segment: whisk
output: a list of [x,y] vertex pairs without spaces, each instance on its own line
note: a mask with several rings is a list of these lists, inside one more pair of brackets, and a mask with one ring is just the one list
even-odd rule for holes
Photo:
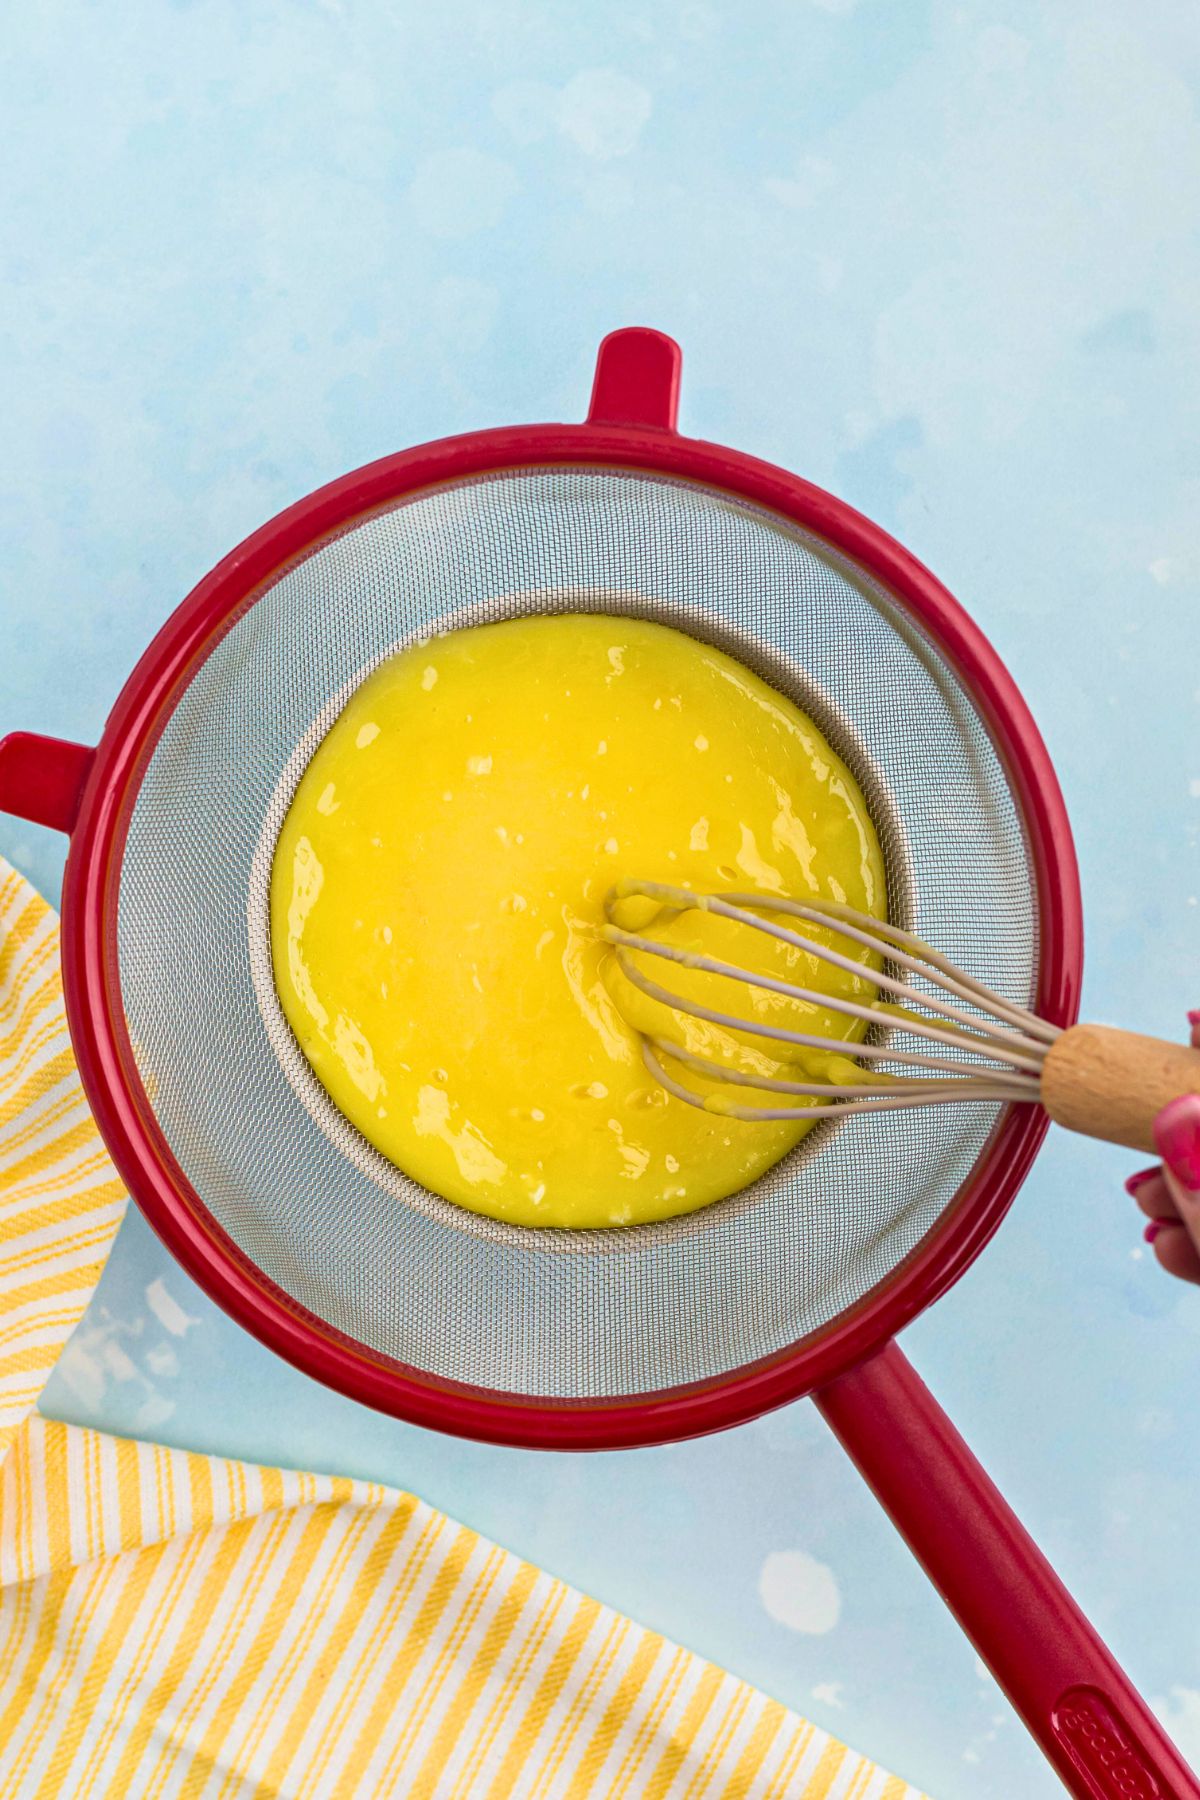
[[[858,1058],[867,1065],[862,1082],[788,1078],[740,1069],[698,1054],[657,1033],[642,1032],[642,1052],[649,1073],[672,1097],[725,1117],[756,1122],[799,1120],[963,1102],[1041,1104],[1052,1119],[1071,1130],[1138,1149],[1154,1150],[1153,1119],[1169,1100],[1200,1091],[1200,1051],[1091,1023],[1059,1028],[995,992],[911,933],[839,902],[742,892],[707,894],[668,884],[629,879],[618,882],[608,894],[602,936],[614,947],[621,973],[642,993],[678,1013],[795,1050]],[[645,899],[673,912],[699,910],[761,933],[866,981],[885,997],[863,1002],[796,984],[624,928],[615,917],[623,901]],[[646,956],[848,1016],[875,1030],[872,1040],[856,1042],[770,1024],[705,1004],[655,982],[635,958]],[[774,1106],[743,1105],[721,1090],[726,1084],[791,1098],[793,1103]],[[853,957],[778,919],[819,927],[860,950]],[[666,1065],[722,1083],[715,1092],[698,1092]],[[863,949],[883,965],[875,970],[861,960]]]

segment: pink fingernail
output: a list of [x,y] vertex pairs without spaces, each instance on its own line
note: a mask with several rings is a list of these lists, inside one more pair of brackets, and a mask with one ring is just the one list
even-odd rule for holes
[[1191,1193],[1200,1193],[1200,1095],[1184,1095],[1172,1101],[1160,1111],[1154,1123],[1155,1144],[1172,1174]]
[[1194,1028],[1200,1026],[1200,1009],[1188,1011],[1187,1016],[1189,1025]]
[[1180,1223],[1176,1220],[1155,1218],[1149,1221],[1144,1229],[1143,1236],[1147,1244],[1153,1244],[1158,1236],[1167,1226]]
[[1133,1173],[1125,1182],[1125,1189],[1130,1196],[1135,1196],[1138,1190],[1148,1181],[1161,1173],[1158,1164]]

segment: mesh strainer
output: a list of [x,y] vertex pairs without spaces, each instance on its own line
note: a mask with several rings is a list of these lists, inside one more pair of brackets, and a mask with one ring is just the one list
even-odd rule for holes
[[780,470],[674,432],[680,353],[661,334],[633,329],[603,343],[588,423],[484,432],[395,455],[334,483],[266,525],[214,570],[170,619],[133,672],[95,752],[22,733],[0,744],[0,805],[71,832],[63,908],[63,975],[77,1060],[98,1122],[132,1194],[196,1281],[271,1348],[356,1399],[425,1425],[506,1444],[579,1448],[652,1443],[733,1424],[811,1391],[1075,1793],[1083,1795],[1200,1795],[1170,1745],[890,1339],[963,1271],[1000,1222],[1046,1130],[1038,1110],[967,1105],[831,1122],[743,1195],[673,1223],[602,1232],[533,1231],[482,1220],[416,1187],[360,1139],[324,1098],[283,1022],[271,981],[265,895],[274,837],[307,758],[352,688],[386,655],[433,630],[532,611],[605,610],[657,618],[729,650],[811,713],[861,780],[888,860],[891,914],[1003,995],[1065,1025],[1074,1017],[1082,954],[1077,872],[1060,794],[1040,738],[1007,673],[953,599],[893,540],[839,502]]

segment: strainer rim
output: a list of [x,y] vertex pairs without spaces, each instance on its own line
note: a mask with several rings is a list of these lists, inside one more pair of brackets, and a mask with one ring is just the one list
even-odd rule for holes
[[878,582],[935,643],[977,707],[1017,799],[1035,878],[1039,941],[1037,1011],[1056,1024],[1075,1021],[1081,979],[1082,928],[1077,865],[1063,799],[1044,743],[1018,689],[991,645],[936,577],[880,527],[835,497],[788,471],[724,446],[684,437],[663,426],[587,424],[507,427],[443,439],[385,457],[320,488],[261,526],[205,576],[151,640],[112,710],[82,793],[64,880],[62,943],[64,989],[72,1038],[85,1091],[116,1167],[147,1219],[194,1280],[243,1327],[298,1368],[350,1397],[415,1423],[487,1441],[534,1447],[619,1447],[663,1441],[723,1428],[810,1392],[876,1351],[959,1278],[993,1235],[1017,1192],[1049,1124],[1039,1107],[1011,1107],[1001,1114],[968,1177],[922,1242],[856,1305],[787,1349],[699,1384],[613,1400],[530,1397],[455,1384],[393,1362],[349,1341],[295,1303],[247,1260],[212,1217],[174,1159],[146,1100],[125,1026],[116,949],[119,876],[127,831],[143,773],[179,692],[218,641],[288,567],[381,509],[460,480],[566,466],[679,478],[767,511],[823,540]]

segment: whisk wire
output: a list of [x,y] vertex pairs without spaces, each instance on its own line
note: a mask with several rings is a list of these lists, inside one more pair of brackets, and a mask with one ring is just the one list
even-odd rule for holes
[[838,1099],[910,1094],[923,1103],[930,1098],[1003,1098],[1024,1099],[1036,1094],[1036,1088],[1024,1077],[999,1073],[993,1078],[987,1073],[957,1075],[942,1083],[919,1076],[885,1076],[870,1082],[840,1084],[823,1081],[795,1081],[731,1067],[702,1056],[670,1041],[655,1037],[647,1040],[655,1051],[715,1080],[766,1091]]
[[[676,1010],[732,1030],[738,1030],[777,1042],[789,1043],[800,1048],[824,1050],[850,1057],[901,1062],[946,1073],[959,1074],[970,1066],[959,1060],[933,1057],[887,1044],[873,1044],[794,1031],[725,1013],[692,1000],[687,1000],[655,983],[623,958],[625,952],[618,950],[618,959],[628,978],[645,994]],[[888,1014],[879,1013],[877,1023],[894,1023]]]
[[[666,1039],[643,1035],[642,1052],[648,1069],[668,1092],[692,1105],[732,1117],[756,1120],[807,1119],[843,1112],[880,1111],[954,1101],[1017,1102],[1037,1100],[1043,1060],[1059,1032],[1025,1008],[998,995],[910,933],[833,901],[798,902],[783,897],[739,893],[708,895],[662,883],[623,881],[609,893],[604,938],[613,945],[621,972],[640,992],[678,1013],[769,1042],[892,1066],[861,1083],[807,1080],[757,1074],[708,1059]],[[652,899],[674,911],[701,910],[748,927],[854,975],[892,998],[868,1003],[815,990],[622,928],[612,916],[619,901],[635,897]],[[637,953],[832,1011],[887,1031],[887,1041],[875,1043],[833,1038],[723,1011],[661,986],[636,964]],[[702,1095],[670,1075],[662,1058],[723,1084],[814,1100],[812,1107],[744,1108],[722,1095]],[[763,916],[778,913],[837,932],[878,957],[941,990],[932,994]],[[914,1037],[959,1053],[954,1059],[896,1045],[893,1037]],[[949,994],[974,1012],[943,997]]]
[[[1003,998],[985,984],[961,970],[914,935],[887,924],[874,930],[875,921],[840,902],[815,902],[811,905],[782,899],[768,901],[763,910],[779,911],[828,928],[832,919],[834,929],[971,1005],[984,1006],[990,1013],[1016,1026],[1023,1037],[1033,1036],[1049,1043],[1054,1041],[1059,1029],[1038,1018],[1035,1014]],[[744,910],[755,901],[752,895],[715,896],[710,910],[752,924],[774,936],[782,930]],[[796,937],[801,946],[830,961],[839,961],[838,954],[810,939]],[[921,993],[921,1003],[955,1017],[964,1016],[932,995]],[[911,955],[900,946],[907,945],[919,954]],[[848,962],[850,968],[862,966]]]
[[[1060,1030],[1027,1009],[1004,998],[911,933],[838,902],[821,900],[798,902],[786,897],[742,893],[703,895],[667,884],[626,881],[618,884],[609,897],[609,910],[618,899],[638,896],[656,899],[676,910],[702,910],[731,919],[796,946],[854,974],[863,974],[862,965],[813,939],[794,934],[757,916],[759,911],[782,913],[816,925],[832,926],[843,935],[972,1005],[980,1005],[997,1017],[1017,1026],[1024,1040],[1032,1036],[1048,1044],[1054,1041]],[[922,992],[918,997],[921,1004],[977,1027],[979,1021]],[[891,986],[891,977],[872,975],[876,984]]]
[[[993,1034],[952,1031],[925,1021],[794,984],[682,950],[662,942],[608,927],[604,936],[618,948],[618,959],[623,973],[646,993],[652,993],[646,979],[630,962],[628,951],[641,951],[693,970],[734,980],[799,1001],[810,1003],[873,1024],[886,1024],[906,1033],[970,1052],[982,1052],[1013,1067],[1039,1073],[1042,1060],[1031,1045],[1018,1052],[1007,1046],[1015,1040],[1006,1031]],[[801,1044],[811,1042],[808,1034],[770,1031],[758,1021],[735,1020],[732,1027]],[[917,1004],[926,1004],[926,997],[878,974],[870,977]],[[666,1003],[700,1014],[699,1008],[677,996],[666,995]],[[665,990],[656,989],[651,996],[663,1000]],[[796,934],[786,933],[785,938],[797,943]],[[861,965],[849,964],[861,973]]]
[[[696,1108],[747,1122],[781,1122],[805,1119],[821,1119],[844,1114],[901,1110],[932,1103],[940,1097],[935,1094],[918,1096],[885,1094],[878,1097],[822,1102],[812,1106],[769,1108],[744,1107],[730,1102],[718,1104],[678,1082],[666,1071],[649,1041],[643,1041],[642,1054],[648,1071],[673,1096]],[[955,1094],[939,1098],[995,1101],[1010,1097],[1005,1095]],[[1020,1098],[1036,1099],[1036,1092]]]

